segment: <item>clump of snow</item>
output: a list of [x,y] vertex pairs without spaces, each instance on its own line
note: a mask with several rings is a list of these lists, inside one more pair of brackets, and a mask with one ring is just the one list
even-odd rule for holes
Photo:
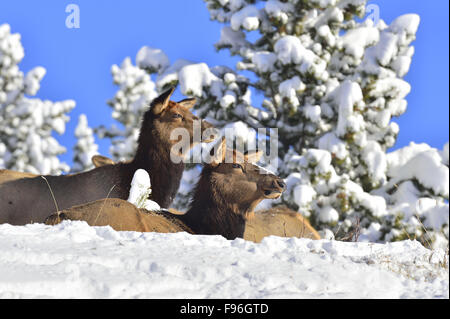
[[444,251],[430,251],[414,240],[384,244],[362,243],[350,243],[326,240],[313,241],[308,239],[269,237],[257,244],[239,239],[229,241],[220,236],[202,236],[183,233],[166,234],[156,233],[118,232],[108,227],[90,227],[85,222],[66,221],[56,226],[37,224],[22,226],[0,225],[0,298],[275,298],[449,298],[449,276]]
[[241,47],[245,47],[247,44],[247,42],[245,38],[245,34],[244,32],[240,30],[236,31],[231,28],[232,27],[226,26],[221,29],[221,33],[220,40],[216,43],[215,47],[220,48],[228,47],[234,52],[238,52]]
[[231,17],[230,23],[231,27],[234,31],[238,31],[241,27],[248,31],[254,30],[258,29],[260,22],[260,13],[258,8],[252,5],[248,5],[243,8],[239,11],[233,14]]
[[143,69],[149,69],[151,73],[167,68],[170,64],[169,59],[165,53],[160,49],[143,46],[138,52],[136,58],[136,65]]
[[147,172],[143,169],[138,169],[134,174],[132,179],[129,197],[127,201],[133,204],[139,208],[144,208],[151,211],[156,211],[161,209],[159,205],[155,202],[147,198],[151,193],[151,185],[150,178]]
[[197,64],[192,64],[182,67],[178,74],[181,92],[186,95],[193,96],[202,96],[203,87],[209,87],[213,81],[219,80],[210,70],[208,66],[204,63]]
[[320,121],[321,115],[321,110],[320,106],[316,105],[306,105],[303,107],[303,111],[305,115],[305,117],[315,123]]
[[353,56],[357,59],[361,59],[363,56],[366,47],[375,43],[379,41],[379,32],[377,28],[371,27],[359,27],[361,28],[352,29],[347,32],[344,36],[339,39],[340,43],[347,53]]
[[308,185],[298,184],[293,190],[294,202],[298,205],[300,209],[305,207],[309,205],[314,198],[315,198],[316,194],[315,190],[310,186]]
[[139,206],[148,196],[151,192],[151,188],[150,178],[147,172],[143,169],[139,169],[134,173],[131,185],[130,192],[128,200],[130,202],[137,206]]
[[309,163],[315,166],[315,171],[320,174],[320,173],[324,173],[328,172],[328,168],[330,167],[331,161],[331,156],[329,152],[327,151],[316,149],[309,149],[305,155],[305,160]]
[[163,87],[177,83],[178,79],[178,74],[179,70],[188,65],[193,64],[191,61],[186,60],[182,59],[178,59],[171,65],[167,68],[160,74],[157,76],[156,81],[157,86],[160,91]]
[[422,217],[424,217],[424,225],[432,229],[442,229],[442,227],[449,224],[449,207],[445,203],[439,202],[434,199],[430,198],[419,198],[416,202],[415,206],[417,214]]
[[240,147],[240,149],[245,150],[241,147],[247,146],[250,149],[256,149],[256,141],[257,135],[255,130],[249,127],[243,121],[238,121],[225,125],[221,131],[223,136],[225,136],[227,140],[230,144],[229,145],[231,146],[234,139],[236,142],[236,147]]
[[349,153],[344,142],[340,139],[333,133],[327,133],[320,138],[318,142],[318,145],[320,149],[328,150],[332,155],[339,159],[345,159],[348,155]]
[[42,80],[46,73],[46,69],[42,67],[37,67],[28,72],[24,79],[25,91],[26,94],[32,96],[36,95],[40,88],[40,81]]
[[320,211],[318,215],[319,220],[324,223],[330,224],[334,224],[338,222],[339,216],[338,212],[332,207],[330,206],[324,206]]
[[363,98],[363,95],[360,87],[357,83],[346,80],[340,87],[340,88],[336,90],[335,101],[338,106],[339,113],[338,118],[337,127],[336,131],[338,136],[344,136],[348,131],[355,132],[360,130],[363,126],[363,120],[361,115],[354,113],[354,106],[360,104]]
[[283,23],[287,23],[288,19],[288,13],[294,11],[294,7],[292,3],[287,3],[281,2],[277,0],[269,0],[266,5],[264,9],[268,15],[268,16],[276,19],[282,22]]
[[255,66],[259,71],[263,73],[273,71],[275,67],[275,63],[277,59],[277,57],[274,53],[261,51],[263,52],[258,52],[253,55],[252,60]]
[[397,18],[393,21],[389,27],[390,30],[395,33],[406,33],[406,35],[415,35],[417,31],[420,22],[420,18],[419,15],[415,14],[406,14]]
[[227,91],[223,97],[221,98],[220,103],[223,108],[228,108],[232,105],[236,103],[236,96],[234,92],[232,91]]
[[161,209],[160,205],[154,201],[152,200],[146,200],[144,203],[143,208],[149,211],[160,211]]
[[364,242],[376,242],[382,235],[381,229],[381,225],[378,223],[374,222],[370,224],[370,226],[365,229],[362,230],[360,236],[357,240]]
[[299,70],[303,73],[310,72],[320,76],[323,72],[325,68],[325,64],[318,58],[314,52],[304,47],[299,38],[289,35],[281,38],[275,43],[274,50],[277,55],[279,61],[284,65],[294,64],[299,65]]
[[297,97],[297,94],[302,92],[305,88],[306,87],[304,83],[302,82],[298,76],[294,76],[293,78],[285,80],[279,84],[279,92],[281,96],[287,98],[291,105],[295,106],[296,107],[300,105],[300,103]]
[[362,152],[362,157],[366,165],[367,165],[368,171],[373,180],[383,185],[386,179],[387,161],[385,153],[381,148],[379,144],[373,141],[368,141]]
[[442,159],[438,150],[432,149],[427,144],[417,144],[411,143],[409,146],[391,153],[387,155],[389,170],[389,174],[392,178],[390,181],[390,185],[397,183],[404,180],[409,180],[416,179],[425,187],[431,189],[436,194],[440,194],[448,199],[449,193],[449,169],[447,165],[442,164]]

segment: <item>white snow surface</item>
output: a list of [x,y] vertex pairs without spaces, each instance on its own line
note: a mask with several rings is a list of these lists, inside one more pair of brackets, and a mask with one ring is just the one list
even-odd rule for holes
[[446,269],[438,264],[444,257],[444,251],[430,251],[414,240],[383,244],[342,242],[326,240],[313,241],[308,239],[270,237],[257,244],[239,239],[229,241],[220,236],[191,235],[186,233],[163,234],[159,233],[118,232],[109,227],[91,227],[81,221],[66,221],[56,226],[33,224],[22,226],[0,225],[0,298],[449,298],[448,264]]

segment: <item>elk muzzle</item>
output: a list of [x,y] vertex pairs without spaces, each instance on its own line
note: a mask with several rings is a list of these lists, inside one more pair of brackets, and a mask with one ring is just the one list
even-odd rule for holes
[[263,190],[264,198],[271,199],[276,199],[280,197],[285,190],[286,189],[286,185],[284,181],[280,178],[276,176],[267,176],[267,179],[264,184],[266,185],[261,189]]

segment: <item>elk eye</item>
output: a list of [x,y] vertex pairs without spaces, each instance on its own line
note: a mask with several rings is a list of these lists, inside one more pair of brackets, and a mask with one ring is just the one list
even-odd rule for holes
[[234,168],[238,168],[242,170],[243,170],[243,167],[239,164],[233,163],[232,166]]
[[182,118],[184,117],[180,114],[176,113],[171,116],[174,118]]

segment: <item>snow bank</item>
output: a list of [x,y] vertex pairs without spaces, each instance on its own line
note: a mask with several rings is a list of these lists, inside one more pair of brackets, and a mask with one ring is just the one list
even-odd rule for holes
[[432,252],[413,240],[386,244],[350,243],[325,240],[313,241],[306,239],[269,237],[259,245],[240,239],[229,241],[220,236],[196,236],[185,233],[165,234],[155,233],[117,232],[108,227],[90,227],[85,222],[64,222],[56,226],[37,224],[22,226],[0,225],[0,298],[251,298],[449,298],[449,272],[438,264],[444,258],[443,251]]

